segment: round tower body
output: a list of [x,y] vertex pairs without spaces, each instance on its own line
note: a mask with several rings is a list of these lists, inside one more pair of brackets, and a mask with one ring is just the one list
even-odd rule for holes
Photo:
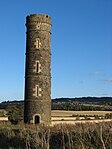
[[51,62],[50,43],[50,36],[51,20],[49,16],[44,14],[36,15],[34,14],[26,17],[26,29],[27,27],[26,36],[26,61],[25,80],[25,93],[24,112],[24,122],[27,123],[32,123],[36,124],[40,123],[49,124],[51,121],[51,73],[50,68]]

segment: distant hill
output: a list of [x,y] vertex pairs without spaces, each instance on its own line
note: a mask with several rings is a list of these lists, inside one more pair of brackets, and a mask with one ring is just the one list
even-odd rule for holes
[[60,102],[61,103],[77,103],[90,104],[90,103],[93,104],[104,104],[108,103],[112,104],[112,97],[82,97],[80,98],[58,98],[51,100],[55,103],[59,102],[58,103]]
[[[112,97],[83,97],[79,98],[75,97],[77,98],[58,98],[52,99],[52,103],[74,103],[89,104],[95,104],[99,105],[106,104],[112,104]],[[22,100],[18,101],[20,100],[14,100],[12,101],[5,101],[0,103],[0,109],[3,108],[4,109],[8,106],[16,105],[17,106],[25,104],[24,103],[24,101]]]
[[23,106],[24,102],[23,100],[19,101],[13,100],[15,101],[5,101],[0,103],[0,109],[5,109],[9,108],[13,106],[17,106],[18,107]]
[[[86,110],[91,111],[89,110],[98,111],[96,110],[105,111],[112,111],[112,97],[82,97],[80,98],[60,98],[52,99],[52,104],[51,106],[52,110],[66,110],[83,111],[88,111]],[[24,106],[24,102],[23,100],[19,101],[13,100],[15,101],[5,101],[1,103],[0,104],[0,109],[3,109],[9,112],[13,110],[14,108],[15,110],[16,111],[21,111],[22,115],[23,114]]]

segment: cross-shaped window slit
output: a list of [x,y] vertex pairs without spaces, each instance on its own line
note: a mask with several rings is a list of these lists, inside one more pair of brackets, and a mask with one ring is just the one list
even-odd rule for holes
[[37,47],[35,48],[38,49],[41,47],[41,43],[39,38],[37,38],[35,43],[33,44]]

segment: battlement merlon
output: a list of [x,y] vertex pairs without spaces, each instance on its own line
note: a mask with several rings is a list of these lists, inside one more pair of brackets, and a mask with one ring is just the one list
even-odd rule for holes
[[[46,23],[46,24],[49,24],[51,26],[52,24],[50,16],[46,15],[46,14],[39,14],[40,15],[32,14],[26,17],[26,22],[27,22],[26,26],[29,26],[30,24],[36,23],[37,24],[37,23]],[[29,25],[28,24],[29,24]]]

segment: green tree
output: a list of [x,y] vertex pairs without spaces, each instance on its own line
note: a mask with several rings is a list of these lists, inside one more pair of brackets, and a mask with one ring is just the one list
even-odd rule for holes
[[14,107],[9,108],[8,113],[8,117],[9,121],[13,124],[18,124],[23,118],[23,111],[21,111],[20,107],[12,106]]

